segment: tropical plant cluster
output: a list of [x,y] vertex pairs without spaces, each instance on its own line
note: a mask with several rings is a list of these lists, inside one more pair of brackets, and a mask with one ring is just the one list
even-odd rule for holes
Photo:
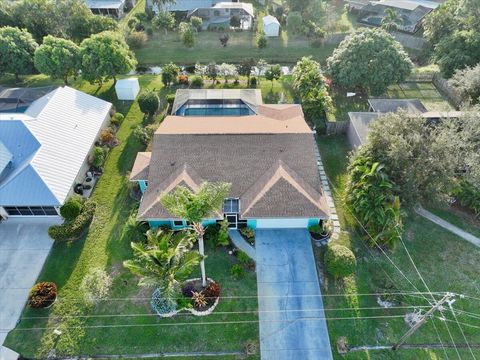
[[51,282],[41,282],[34,285],[29,292],[28,301],[29,306],[33,308],[43,308],[51,306],[55,302],[57,295],[57,287],[55,283]]
[[87,228],[88,228],[94,216],[96,207],[96,203],[90,200],[86,200],[83,204],[80,214],[72,220],[65,220],[63,224],[59,225],[53,225],[48,229],[48,233],[51,238],[57,241],[62,241],[75,240],[82,236]]

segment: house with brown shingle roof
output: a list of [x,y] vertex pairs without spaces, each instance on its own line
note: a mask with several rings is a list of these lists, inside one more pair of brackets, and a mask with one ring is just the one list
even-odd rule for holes
[[260,90],[178,90],[172,109],[172,115],[166,117],[154,135],[152,152],[138,154],[129,179],[138,183],[143,194],[138,213],[139,219],[147,221],[153,226],[168,225],[174,228],[184,227],[187,223],[171,214],[159,203],[162,195],[172,191],[178,186],[185,186],[195,193],[204,181],[232,183],[229,198],[225,199],[223,209],[211,219],[205,219],[204,225],[227,219],[231,228],[247,226],[254,228],[274,228],[307,227],[329,217],[329,212],[319,176],[314,150],[316,145],[312,131],[305,121],[301,106],[294,104],[271,105],[263,104]]

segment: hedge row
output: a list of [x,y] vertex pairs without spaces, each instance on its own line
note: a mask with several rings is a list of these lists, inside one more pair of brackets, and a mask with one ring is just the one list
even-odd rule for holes
[[51,238],[57,241],[61,241],[74,240],[79,238],[89,226],[92,220],[95,213],[96,207],[96,203],[92,201],[86,201],[84,204],[80,215],[71,221],[66,221],[61,225],[54,225],[49,228],[48,233]]

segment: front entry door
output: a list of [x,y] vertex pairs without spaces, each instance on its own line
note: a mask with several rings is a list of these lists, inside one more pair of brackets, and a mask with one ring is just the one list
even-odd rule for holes
[[226,218],[229,225],[227,226],[231,229],[237,229],[238,218],[238,214],[226,214]]

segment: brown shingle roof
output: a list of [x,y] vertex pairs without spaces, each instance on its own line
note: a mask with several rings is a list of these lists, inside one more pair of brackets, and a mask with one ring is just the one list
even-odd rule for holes
[[[274,177],[276,165],[282,164],[283,178],[288,177],[289,187],[289,199],[281,204],[263,201],[258,203],[262,206],[255,210],[255,216],[264,217],[272,216],[278,207],[282,207],[284,215],[292,217],[305,216],[307,212],[313,217],[323,215],[326,210],[318,207],[313,212],[308,196],[317,199],[322,190],[314,153],[315,144],[313,134],[307,134],[260,134],[238,135],[234,134],[222,135],[175,135],[155,134],[149,173],[149,185],[142,200],[138,215],[143,219],[174,218],[158,203],[161,194],[183,181],[194,190],[194,185],[199,185],[204,181],[224,181],[232,184],[229,196],[240,198],[242,209],[244,200],[248,203],[247,196],[254,198],[251,188],[256,186],[261,191],[262,178],[268,170]],[[306,204],[310,207],[305,209]]]
[[148,171],[151,157],[151,153],[149,152],[139,152],[137,155],[135,160],[134,165],[130,174],[130,180],[144,180],[148,179]]

